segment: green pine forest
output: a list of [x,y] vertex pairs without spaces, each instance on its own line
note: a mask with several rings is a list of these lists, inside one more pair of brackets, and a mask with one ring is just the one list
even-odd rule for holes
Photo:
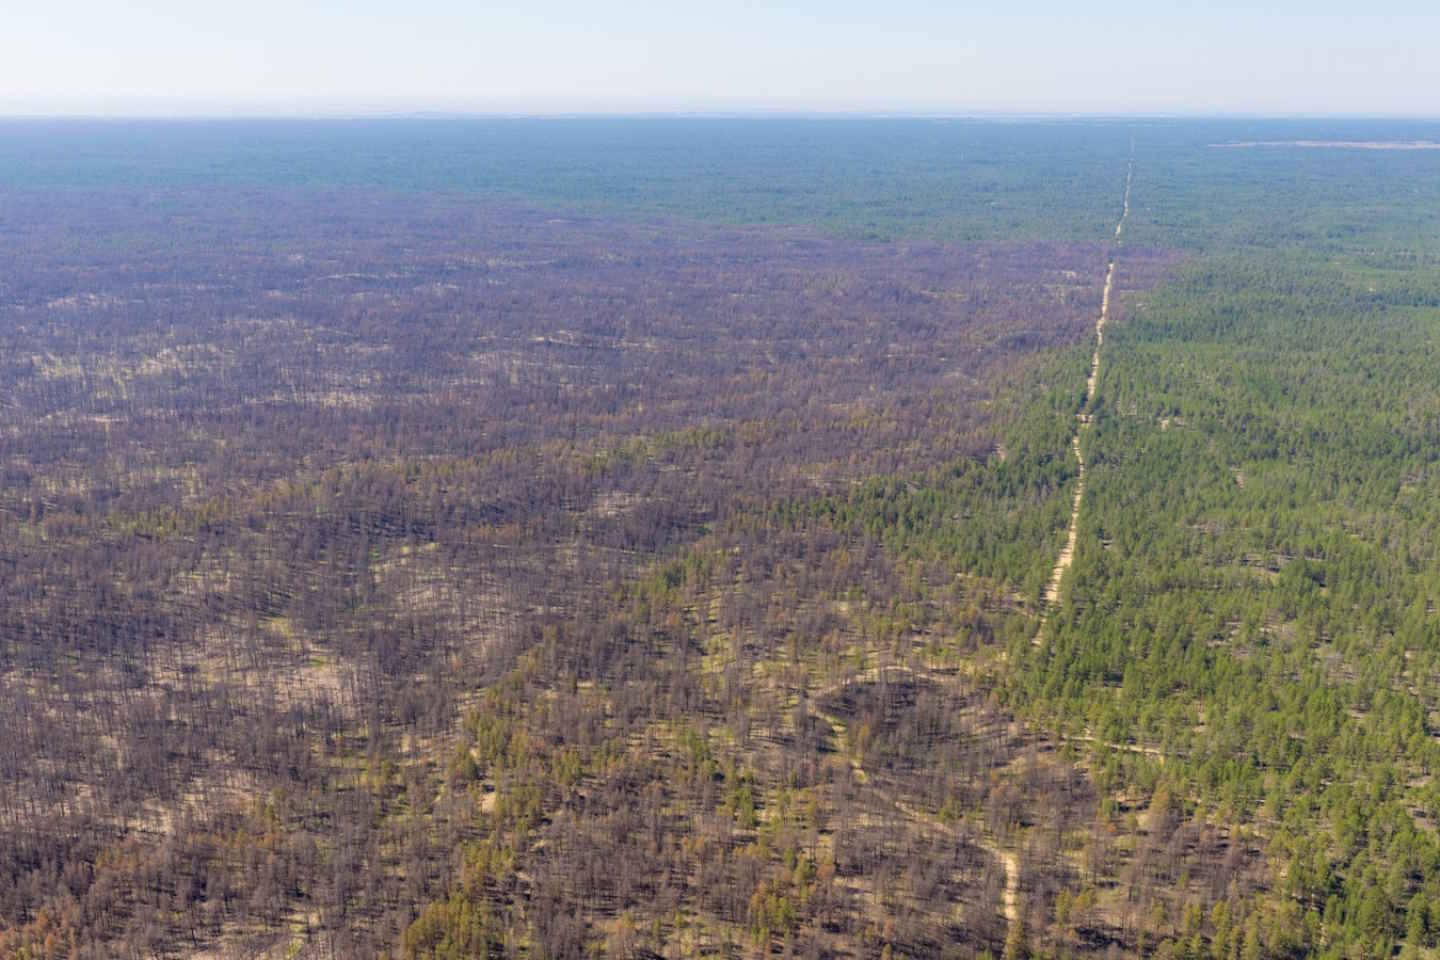
[[[329,166],[282,128],[217,174],[204,138],[169,151],[172,184],[141,223],[121,200],[98,236],[46,206],[155,189],[134,173],[155,143],[120,150],[98,131],[92,168],[0,154],[36,286],[1,285],[9,313],[0,569],[3,706],[28,724],[5,756],[0,956],[502,957],[1421,958],[1440,954],[1440,151],[1214,146],[1229,141],[1425,139],[1424,125],[1144,121],[1033,124],[753,121],[725,127],[647,122],[499,132],[328,131]],[[214,324],[180,344],[171,310],[134,292],[232,271],[235,290],[185,293]],[[78,259],[95,291],[132,294],[99,333],[64,312]],[[1044,601],[1081,478],[1076,550],[1053,606]],[[1115,275],[1093,398],[1085,395],[1105,270]],[[392,178],[347,139],[416,160]],[[152,244],[155,277],[122,266],[136,243]],[[195,213],[202,189],[230,190],[221,215]],[[1120,239],[1112,237],[1133,158],[1130,207]],[[75,431],[60,450],[31,425]],[[89,615],[80,588],[106,599]]]

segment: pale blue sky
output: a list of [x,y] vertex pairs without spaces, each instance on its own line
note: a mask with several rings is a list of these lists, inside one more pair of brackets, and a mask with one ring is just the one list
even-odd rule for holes
[[794,3],[537,0],[520,4],[456,0],[227,0],[9,0],[0,32],[0,113],[316,113],[421,110],[516,112],[727,110],[1091,112],[1440,115],[1440,3],[1285,0],[1274,3],[1055,2],[943,3],[926,0],[804,0]]

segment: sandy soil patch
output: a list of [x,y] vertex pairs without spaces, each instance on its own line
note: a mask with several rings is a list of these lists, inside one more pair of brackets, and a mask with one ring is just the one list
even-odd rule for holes
[[1440,150],[1440,142],[1428,141],[1347,141],[1325,140],[1291,140],[1289,141],[1243,141],[1208,144],[1210,148],[1232,149],[1273,148],[1344,149],[1395,151]]

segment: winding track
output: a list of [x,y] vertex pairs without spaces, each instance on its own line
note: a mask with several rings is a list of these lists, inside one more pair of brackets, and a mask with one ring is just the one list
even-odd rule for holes
[[[1116,255],[1130,211],[1130,196],[1134,164],[1134,142],[1132,138],[1120,218],[1117,222],[1108,259],[1100,313],[1096,325],[1096,339],[1087,380],[1086,391],[1071,439],[1071,444],[1079,465],[1078,476],[1065,545],[1059,554],[1044,594],[1044,607],[1033,643],[1040,646],[1049,611],[1061,603],[1060,589],[1064,575],[1071,567],[1076,547],[1079,521],[1087,480],[1086,464],[1080,443],[1081,433],[1091,422],[1105,329],[1109,318],[1109,308],[1115,273]],[[1018,854],[992,843],[989,848],[1003,864],[1006,878],[1002,907],[1009,929],[1008,942],[1021,922],[1019,907],[1020,866]]]
[[[1086,392],[1072,437],[1072,447],[1079,462],[1078,479],[1065,546],[1057,560],[1045,592],[1045,608],[1033,643],[1040,645],[1048,611],[1060,603],[1060,586],[1062,578],[1073,562],[1079,520],[1086,482],[1086,466],[1080,444],[1081,431],[1090,424],[1105,329],[1109,316],[1109,306],[1115,272],[1115,257],[1130,210],[1130,195],[1134,163],[1134,143],[1132,139],[1123,198],[1122,214],[1117,222],[1108,260],[1100,313],[1096,325],[1096,342],[1087,379]],[[1021,869],[1019,855],[994,840],[979,839],[980,844],[1001,863],[1006,877],[1001,906],[1007,925],[1007,942],[1012,939],[1021,921],[1020,898]],[[819,700],[846,685],[874,675],[874,669],[857,678],[851,678],[806,701],[810,712],[824,721],[842,744],[847,740],[847,725],[839,718],[822,710],[818,704]],[[898,797],[888,796],[890,801],[900,813],[912,820],[922,822],[943,833],[953,833],[952,828],[937,817],[914,807]],[[857,782],[866,783],[869,779],[858,758],[850,757],[852,773]]]

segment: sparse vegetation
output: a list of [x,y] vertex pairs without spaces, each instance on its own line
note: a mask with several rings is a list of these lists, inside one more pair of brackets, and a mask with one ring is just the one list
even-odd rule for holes
[[[1433,782],[1440,582],[1436,553],[1440,214],[1434,152],[1211,150],[1210,142],[1338,138],[1315,124],[602,123],[282,124],[128,130],[8,123],[0,136],[0,231],[17,262],[0,283],[0,957],[535,957],[1427,956],[1440,934],[1440,807]],[[1088,471],[1073,563],[1041,627],[1047,581],[1066,537],[1078,467],[1072,449],[1133,133],[1136,171],[1084,450]],[[1350,140],[1433,139],[1433,132],[1357,123]]]

